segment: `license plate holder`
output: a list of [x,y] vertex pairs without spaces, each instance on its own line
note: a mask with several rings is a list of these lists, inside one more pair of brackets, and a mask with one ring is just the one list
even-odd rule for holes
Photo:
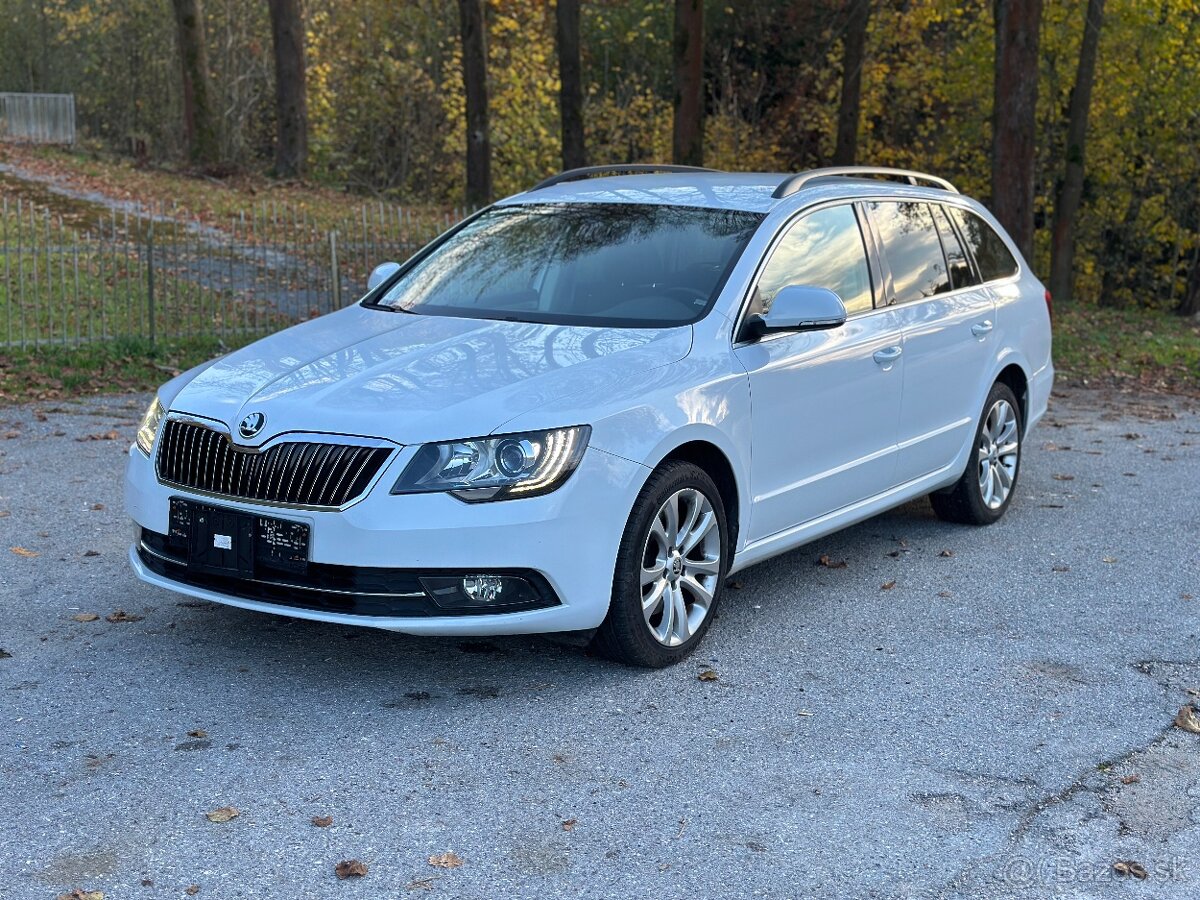
[[304,523],[270,517],[176,498],[170,500],[171,540],[185,545],[188,568],[204,573],[252,578],[260,569],[299,574],[307,572],[311,529]]

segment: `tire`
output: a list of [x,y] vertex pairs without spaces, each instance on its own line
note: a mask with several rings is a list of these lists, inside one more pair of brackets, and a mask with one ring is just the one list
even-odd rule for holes
[[965,471],[953,488],[929,496],[937,517],[950,522],[977,525],[993,524],[1003,516],[1015,493],[1020,467],[1020,460],[1024,437],[1020,406],[1012,390],[1005,384],[998,382],[992,386],[983,408]]
[[[608,614],[592,640],[592,649],[609,658],[631,666],[660,668],[675,664],[689,655],[701,642],[716,613],[729,565],[728,522],[716,485],[703,470],[689,462],[671,461],[654,470],[635,501],[619,547]],[[648,580],[656,570],[660,574],[643,585],[643,572]],[[672,532],[670,509],[674,510],[675,528]],[[650,601],[644,613],[643,596]]]

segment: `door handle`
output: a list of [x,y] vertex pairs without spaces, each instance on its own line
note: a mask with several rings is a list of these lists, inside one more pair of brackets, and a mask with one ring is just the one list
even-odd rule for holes
[[971,332],[976,337],[983,337],[992,331],[994,326],[992,320],[985,320],[971,326]]
[[902,355],[902,347],[898,346],[892,346],[876,351],[873,355],[874,361],[882,366],[886,367],[895,362]]

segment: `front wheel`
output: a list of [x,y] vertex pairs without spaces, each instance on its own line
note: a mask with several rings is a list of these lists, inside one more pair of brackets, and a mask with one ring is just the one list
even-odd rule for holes
[[1023,435],[1018,401],[1010,388],[998,381],[989,392],[966,469],[959,481],[948,491],[929,495],[935,513],[944,520],[958,523],[982,525],[990,524],[1002,517],[1012,499],[1018,478]]
[[700,643],[714,616],[728,568],[728,525],[719,492],[709,476],[694,464],[676,461],[664,464],[651,475],[635,502],[619,548],[609,613],[593,639],[593,648],[608,657],[630,665],[659,668],[681,661]]

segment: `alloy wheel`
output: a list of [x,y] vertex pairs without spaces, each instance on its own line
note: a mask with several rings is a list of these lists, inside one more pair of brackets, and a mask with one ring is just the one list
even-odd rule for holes
[[722,564],[722,538],[716,513],[710,500],[699,490],[689,487],[675,492],[662,505],[652,520],[643,550],[640,578],[643,618],[653,637],[663,646],[678,646],[686,642],[704,622],[712,605]]
[[1013,406],[1006,399],[998,399],[989,410],[981,430],[978,455],[979,461],[979,487],[982,500],[989,509],[998,509],[1005,503],[1012,490],[1016,475],[1020,451],[1017,415]]

